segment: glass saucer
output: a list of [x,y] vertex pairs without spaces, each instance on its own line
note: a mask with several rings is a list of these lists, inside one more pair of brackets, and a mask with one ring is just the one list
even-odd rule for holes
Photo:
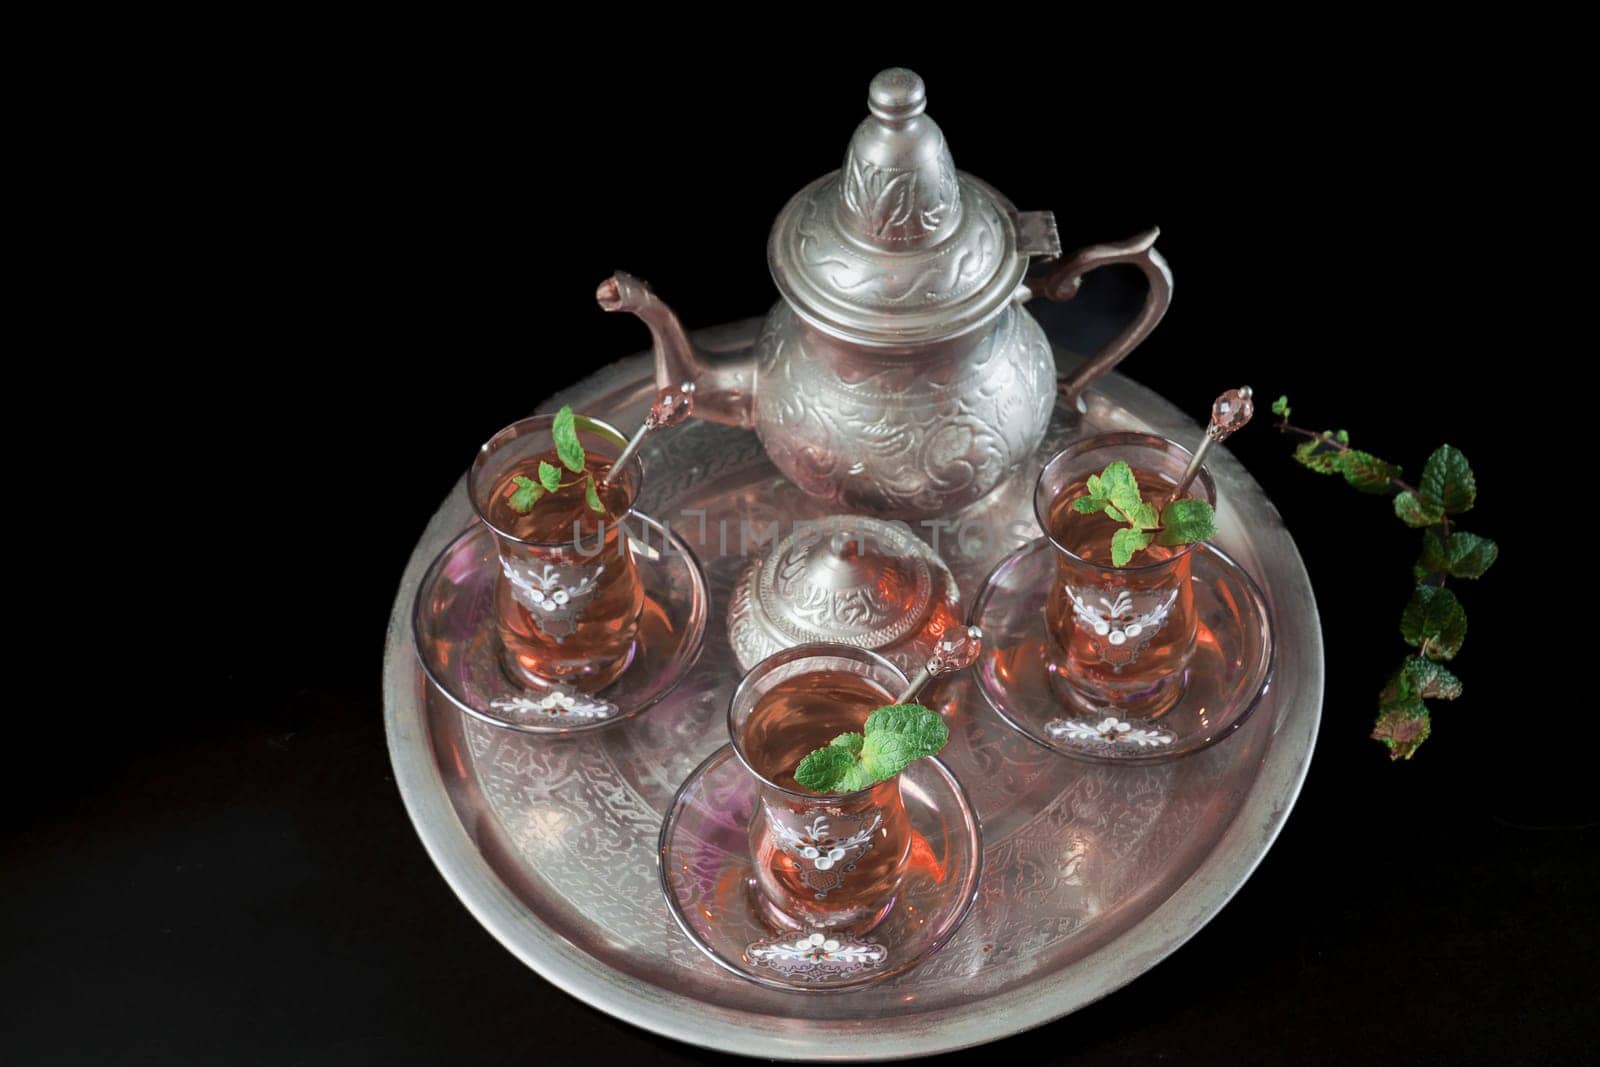
[[1063,755],[1096,762],[1157,762],[1184,756],[1218,742],[1243,724],[1268,688],[1273,660],[1271,624],[1265,601],[1254,580],[1223,553],[1205,543],[1193,555],[1194,606],[1198,622],[1197,647],[1187,667],[1184,692],[1173,706],[1153,718],[1125,718],[1110,708],[1091,713],[1066,700],[1051,677],[1060,673],[1063,658],[1046,627],[1045,606],[1056,572],[1055,552],[1042,537],[1008,556],[991,571],[975,601],[968,622],[984,629],[985,649],[972,670],[979,689],[1003,721],[1031,739]]
[[948,769],[936,759],[918,759],[901,775],[902,793],[913,831],[911,856],[901,892],[886,916],[865,935],[790,929],[769,920],[765,899],[756,884],[748,847],[748,825],[757,801],[757,781],[736,759],[731,745],[723,745],[689,775],[679,790],[662,826],[659,842],[660,879],[670,912],[688,937],[718,965],[750,981],[773,988],[814,991],[841,990],[876,982],[907,971],[944,945],[963,921],[976,897],[982,860],[980,826],[965,792]]
[[413,628],[418,655],[429,678],[463,711],[494,726],[532,733],[566,734],[604,727],[642,712],[666,695],[683,679],[699,656],[705,634],[709,599],[702,571],[689,546],[654,520],[636,513],[629,521],[629,543],[646,595],[633,659],[619,677],[594,694],[559,686],[539,691],[527,690],[509,678],[501,664],[501,640],[496,622],[494,595],[500,567],[494,535],[480,522],[458,537],[434,560],[421,581],[413,611]]

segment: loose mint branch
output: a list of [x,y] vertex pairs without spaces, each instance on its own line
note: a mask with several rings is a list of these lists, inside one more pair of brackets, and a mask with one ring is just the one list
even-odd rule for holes
[[1357,490],[1377,494],[1394,491],[1394,512],[1405,524],[1423,530],[1423,551],[1413,569],[1415,585],[1400,622],[1401,637],[1416,649],[1389,678],[1379,696],[1379,713],[1372,735],[1389,748],[1392,759],[1410,758],[1431,733],[1431,715],[1427,699],[1456,699],[1463,690],[1461,680],[1440,664],[1453,659],[1463,644],[1468,622],[1463,606],[1446,584],[1447,578],[1475,579],[1482,576],[1498,557],[1498,546],[1490,539],[1451,528],[1451,516],[1470,510],[1476,501],[1476,478],[1461,451],[1444,444],[1431,454],[1415,487],[1401,479],[1401,468],[1350,446],[1346,431],[1316,433],[1291,424],[1288,398],[1281,396],[1272,406],[1280,431],[1306,439],[1294,451],[1296,461],[1322,474],[1340,474]]
[[[1287,420],[1288,405],[1283,404],[1283,412],[1279,412],[1279,404],[1287,399],[1281,397],[1274,403],[1272,411],[1283,415],[1276,427],[1282,432],[1302,437],[1318,446],[1313,452],[1326,448],[1337,454],[1355,454],[1366,459],[1374,459],[1366,453],[1351,449],[1346,431],[1326,431],[1320,434],[1305,428],[1290,424]],[[1387,481],[1388,485],[1404,493],[1416,494],[1417,489],[1397,476],[1402,468],[1384,464],[1389,470]],[[1326,470],[1305,461],[1298,453],[1307,446],[1297,449],[1296,458],[1310,468],[1323,473],[1345,473],[1341,470]],[[1441,514],[1440,519],[1443,534],[1448,537],[1449,527],[1448,516]],[[1346,474],[1352,485],[1364,492],[1383,491],[1363,488]]]

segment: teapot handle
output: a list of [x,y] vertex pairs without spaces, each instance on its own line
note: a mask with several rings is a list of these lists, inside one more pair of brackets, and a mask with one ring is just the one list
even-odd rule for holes
[[1170,305],[1173,275],[1165,259],[1154,246],[1160,228],[1154,228],[1127,241],[1093,245],[1080,250],[1064,260],[1048,274],[1026,283],[1031,292],[1054,301],[1067,301],[1077,295],[1083,274],[1108,264],[1126,263],[1138,266],[1146,276],[1150,290],[1138,317],[1102,350],[1058,385],[1058,394],[1081,412],[1085,409],[1080,395],[1094,379],[1115,366],[1140,344],[1162,319]]

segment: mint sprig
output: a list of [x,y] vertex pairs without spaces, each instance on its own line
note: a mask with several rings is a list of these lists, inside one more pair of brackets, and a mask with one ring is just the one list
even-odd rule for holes
[[513,478],[513,482],[519,489],[509,498],[509,506],[519,513],[526,514],[544,493],[543,487],[532,479],[519,475]]
[[796,781],[804,788],[823,794],[837,794],[855,792],[896,776],[917,759],[936,754],[948,741],[948,726],[940,715],[925,706],[913,703],[882,706],[873,711],[866,720],[862,733],[847,733],[836,736],[828,746],[815,750],[803,759],[795,771]]
[[1155,543],[1171,547],[1207,540],[1216,534],[1214,510],[1208,502],[1194,498],[1183,498],[1171,501],[1158,514],[1154,506],[1143,501],[1135,476],[1129,464],[1119,460],[1110,464],[1099,474],[1088,477],[1085,487],[1087,495],[1072,500],[1073,510],[1084,514],[1103,513],[1114,521],[1129,524],[1113,533],[1111,545],[1112,564],[1118,567],[1126,566],[1135,554]]
[[1213,508],[1205,501],[1194,498],[1184,498],[1170,501],[1161,514],[1161,529],[1156,542],[1164,546],[1178,546],[1208,539],[1216,535],[1215,515]]
[[551,431],[558,459],[567,470],[582,477],[563,482],[562,468],[541,459],[538,468],[538,481],[519,475],[511,479],[518,488],[507,501],[512,510],[526,515],[545,494],[584,483],[586,504],[595,514],[606,514],[594,475],[586,469],[587,454],[577,436],[577,418],[570,405],[564,405],[555,416]]
[[557,453],[564,466],[574,473],[582,473],[585,465],[586,454],[577,436],[576,418],[570,405],[564,405],[558,412],[552,424],[552,435]]
[[1432,732],[1429,699],[1454,700],[1462,694],[1462,682],[1441,664],[1455,659],[1467,635],[1467,615],[1458,597],[1446,584],[1448,579],[1477,579],[1498,559],[1498,546],[1490,539],[1453,528],[1452,518],[1474,507],[1477,491],[1475,476],[1462,452],[1446,443],[1431,454],[1415,487],[1401,480],[1402,469],[1349,446],[1349,436],[1344,430],[1318,433],[1290,424],[1288,398],[1280,396],[1271,409],[1280,416],[1279,429],[1304,439],[1294,450],[1294,458],[1308,468],[1323,474],[1341,474],[1355,489],[1371,493],[1394,493],[1393,509],[1401,522],[1423,531],[1423,549],[1412,569],[1415,585],[1401,615],[1400,635],[1415,650],[1390,677],[1379,694],[1379,712],[1371,736],[1388,747],[1392,759],[1409,759]]

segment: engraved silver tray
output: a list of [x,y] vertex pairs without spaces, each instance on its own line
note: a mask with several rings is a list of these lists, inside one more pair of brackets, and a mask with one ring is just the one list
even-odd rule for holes
[[[1274,612],[1278,668],[1259,709],[1234,736],[1206,751],[1165,765],[1101,766],[1072,761],[1044,749],[1004,726],[965,675],[948,691],[958,707],[944,758],[967,788],[983,820],[985,873],[973,913],[945,949],[904,976],[856,992],[808,995],[756,987],[721,970],[678,931],[660,894],[655,843],[663,814],[681,780],[726,738],[725,709],[739,672],[723,620],[747,542],[821,512],[777,473],[750,432],[693,422],[650,439],[641,508],[684,536],[704,564],[713,603],[704,652],[692,675],[653,710],[608,730],[563,740],[494,729],[459,712],[426,681],[412,644],[411,610],[420,577],[439,549],[474,520],[460,483],[429,523],[405,571],[389,623],[384,670],[386,727],[398,788],[427,850],[463,903],[505,946],[556,987],[627,1022],[695,1045],[775,1059],[895,1058],[940,1052],[1000,1038],[1060,1017],[1122,986],[1178,948],[1221,908],[1259,863],[1289,814],[1306,772],[1320,717],[1325,666],[1315,603],[1299,554],[1270,500],[1224,448],[1210,462],[1220,497],[1218,545],[1260,582]],[[1030,513],[1036,465],[940,531],[939,546],[969,606],[992,564],[1038,531]],[[1088,430],[1147,429],[1185,441],[1199,437],[1198,425],[1148,389],[1110,373],[1089,394]],[[615,363],[540,407],[550,410],[564,402],[625,428],[638,425],[654,392],[650,363],[643,354]],[[752,342],[761,320],[751,319],[696,334],[709,351],[733,351]],[[1075,428],[1059,409],[1039,456],[1051,455]]]

